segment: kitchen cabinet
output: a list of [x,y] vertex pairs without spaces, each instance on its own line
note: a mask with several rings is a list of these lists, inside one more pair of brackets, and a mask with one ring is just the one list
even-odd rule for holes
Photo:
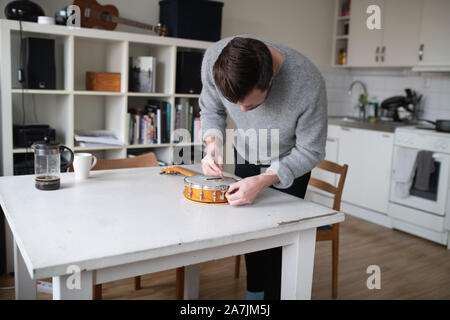
[[[349,28],[348,59],[348,65],[352,67],[359,66],[375,66],[379,65],[379,53],[383,37],[383,30],[378,30],[376,29],[372,30],[368,29],[366,23],[368,15],[366,12],[368,6],[373,4],[373,0],[351,0],[351,14]],[[381,7],[381,10],[382,27],[383,25],[383,16],[384,0],[382,0],[375,3]]]
[[377,131],[341,127],[339,138],[338,164],[348,164],[349,166],[343,194],[343,201],[369,209],[385,214],[387,213],[389,196],[392,161],[394,134]]
[[[352,67],[411,67],[417,64],[418,60],[418,56],[417,51],[419,47],[421,20],[421,16],[423,0],[384,0],[375,2],[371,0],[351,0],[351,10],[348,61],[348,65]],[[368,5],[377,4],[381,10],[381,29],[376,29],[370,30],[367,26],[367,19],[371,16],[367,12]]]
[[383,36],[383,42],[381,50],[380,64],[384,66],[413,66],[417,64],[419,59],[417,51],[419,47],[422,8],[423,4],[423,0],[387,0],[385,3],[384,17],[385,16]]
[[420,48],[421,53],[416,50],[419,59],[418,66],[450,66],[450,0],[424,0],[420,40]]

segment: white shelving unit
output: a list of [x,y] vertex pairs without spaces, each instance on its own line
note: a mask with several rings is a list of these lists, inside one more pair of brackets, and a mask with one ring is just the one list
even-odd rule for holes
[[[75,28],[53,25],[42,25],[23,22],[23,36],[55,39],[56,81],[56,90],[24,90],[25,110],[25,124],[48,124],[56,130],[57,141],[77,152],[87,151],[107,159],[124,158],[131,149],[149,149],[157,154],[158,158],[171,164],[175,147],[180,145],[173,142],[163,144],[141,145],[126,145],[127,129],[126,116],[128,108],[136,101],[144,101],[149,98],[167,101],[172,106],[171,133],[174,128],[175,103],[178,98],[198,99],[200,95],[182,94],[175,92],[176,76],[176,62],[177,52],[183,50],[205,51],[212,43],[208,42],[93,29]],[[12,175],[14,171],[14,156],[33,152],[29,149],[13,148],[13,124],[22,124],[24,117],[22,107],[22,88],[16,77],[19,64],[19,47],[20,41],[19,22],[1,19],[0,23],[1,119],[1,161],[0,174],[5,175]],[[156,93],[142,93],[128,92],[128,79],[129,57],[135,55],[148,55],[155,56],[157,60],[156,73]],[[92,148],[85,148],[75,145],[74,132],[79,129],[97,130],[102,129],[112,130],[126,144],[123,146],[108,146]],[[85,75],[87,71],[121,73],[121,92],[104,92],[86,91]],[[202,146],[200,143],[186,143],[180,146]]]
[[[331,65],[336,68],[343,68],[347,67],[347,63],[341,65],[339,59],[340,50],[345,50],[347,56],[346,60],[348,61],[348,48],[349,34],[350,14],[349,12],[345,13],[343,11],[343,6],[347,6],[350,11],[351,9],[351,0],[335,0],[335,9],[334,20],[332,52],[332,58]],[[345,33],[345,27],[347,24],[347,33]]]

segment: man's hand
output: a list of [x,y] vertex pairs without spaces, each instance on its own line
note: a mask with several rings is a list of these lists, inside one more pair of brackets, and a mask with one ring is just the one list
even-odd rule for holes
[[226,196],[230,205],[235,206],[250,204],[254,201],[257,195],[266,187],[270,186],[279,182],[279,178],[276,174],[271,172],[268,172],[263,174],[246,178],[235,183],[231,185],[226,194]]
[[204,175],[209,176],[223,176],[223,158],[221,144],[220,140],[216,140],[214,136],[210,136],[205,139],[206,145],[206,155],[201,162]]

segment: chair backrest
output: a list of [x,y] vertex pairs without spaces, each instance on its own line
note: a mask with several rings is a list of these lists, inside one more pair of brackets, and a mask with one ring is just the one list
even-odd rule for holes
[[[106,160],[102,159],[98,159],[95,167],[91,170],[105,170],[118,169],[131,168],[150,167],[159,166],[155,153],[151,152],[146,154],[140,155],[132,158],[116,159]],[[68,169],[68,172],[74,172],[73,166]]]
[[339,180],[337,187],[334,186],[329,183],[319,179],[311,177],[309,181],[309,185],[313,186],[326,192],[330,193],[334,195],[333,210],[340,211],[340,207],[342,195],[343,190],[347,172],[349,166],[345,164],[342,166],[336,163],[326,160],[325,160],[316,166],[317,168],[334,173],[340,175]]

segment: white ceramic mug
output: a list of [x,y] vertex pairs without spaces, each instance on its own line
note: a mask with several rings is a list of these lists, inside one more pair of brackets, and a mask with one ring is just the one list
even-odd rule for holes
[[90,171],[96,164],[97,162],[97,158],[93,155],[89,153],[77,153],[74,157],[73,168],[74,166],[75,178],[77,180],[83,180],[88,179]]

